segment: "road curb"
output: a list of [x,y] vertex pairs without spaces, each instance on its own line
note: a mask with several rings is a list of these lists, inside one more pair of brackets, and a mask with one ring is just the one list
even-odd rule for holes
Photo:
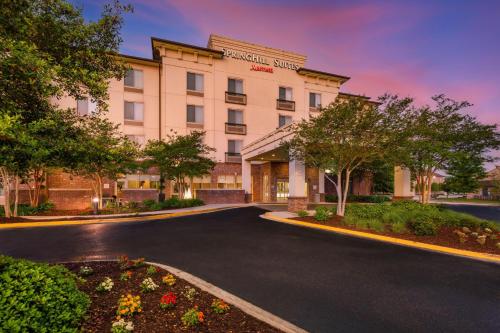
[[235,208],[238,207],[225,207],[221,208],[215,208],[200,210],[195,210],[172,213],[143,216],[138,215],[126,217],[114,218],[91,219],[73,220],[50,221],[30,222],[24,222],[0,224],[0,230],[5,229],[30,228],[37,227],[47,227],[62,226],[79,225],[96,224],[117,223],[137,221],[139,219],[142,221],[160,220],[178,217],[208,213]]
[[260,216],[261,218],[269,220],[293,225],[303,227],[323,230],[356,237],[374,240],[409,247],[440,253],[462,257],[477,260],[493,263],[500,264],[500,256],[498,255],[490,254],[458,249],[437,245],[419,242],[387,236],[380,235],[347,229],[322,225],[280,217],[272,216],[272,212],[268,212]]
[[[240,298],[214,285],[191,274],[174,267],[154,262],[146,262],[147,264],[156,266],[166,270],[196,287],[238,308],[247,314],[269,325],[286,333],[307,333],[307,331],[275,315]],[[118,260],[111,259],[109,260],[88,260],[76,261],[60,262],[60,264],[71,263],[98,262],[115,262]]]

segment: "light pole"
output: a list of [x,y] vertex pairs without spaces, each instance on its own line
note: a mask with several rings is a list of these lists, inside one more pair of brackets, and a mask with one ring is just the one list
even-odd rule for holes
[[99,199],[98,197],[94,197],[92,200],[93,214],[96,215],[97,215],[98,211],[98,207]]

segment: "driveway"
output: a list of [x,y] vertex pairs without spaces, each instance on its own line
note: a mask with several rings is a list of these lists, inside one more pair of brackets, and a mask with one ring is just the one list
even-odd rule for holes
[[0,230],[0,253],[37,260],[52,261],[75,260],[83,258],[97,259],[125,254],[177,267],[208,281],[307,330],[314,332],[500,332],[500,265],[482,262],[304,228],[263,220],[257,217],[265,211],[254,206],[194,216],[166,220],[109,224],[5,230]]
[[460,212],[467,213],[473,215],[477,217],[494,221],[500,224],[500,206],[472,205],[474,204],[446,204],[447,208]]

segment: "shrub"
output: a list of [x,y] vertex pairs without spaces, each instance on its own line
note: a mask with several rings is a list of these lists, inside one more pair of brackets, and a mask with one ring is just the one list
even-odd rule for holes
[[145,203],[145,206],[152,210],[161,210],[168,209],[185,208],[199,206],[203,205],[204,203],[202,200],[194,198],[195,199],[180,199],[176,197],[173,197],[161,202],[148,203],[149,205],[148,207]]
[[36,263],[25,260],[19,260],[4,256],[0,256],[0,313],[0,332],[78,332],[80,324],[90,303],[89,297],[77,289],[76,276],[63,267]]
[[96,288],[97,291],[102,292],[107,292],[111,291],[114,285],[114,283],[111,278],[107,277],[105,277],[103,281],[99,283],[97,287]]
[[133,331],[134,330],[134,326],[132,321],[125,321],[124,319],[120,319],[112,323],[111,333],[128,333]]
[[162,282],[168,285],[169,286],[173,286],[176,282],[176,281],[175,277],[171,274],[168,274],[162,278]]
[[79,272],[80,275],[83,276],[89,276],[93,274],[93,269],[91,267],[87,266],[81,266]]
[[144,207],[151,208],[153,207],[157,204],[156,200],[150,199],[144,199],[142,203]]
[[371,205],[363,204],[351,204],[346,206],[346,210],[345,215],[354,217],[363,218],[376,218],[378,219],[382,217],[384,213],[388,211],[391,206],[386,204],[375,204]]
[[214,299],[211,305],[212,311],[218,314],[222,314],[230,310],[230,306],[222,300],[220,299]]
[[125,281],[129,280],[132,276],[132,271],[127,271],[120,274],[120,279],[121,281]]
[[329,216],[330,216],[330,212],[328,208],[323,206],[319,206],[315,208],[315,213],[314,218],[318,221],[324,221],[328,220]]
[[122,295],[118,301],[118,306],[116,314],[117,314],[117,319],[121,319],[123,316],[130,317],[138,313],[142,312],[142,306],[140,296],[134,296],[130,294],[124,296]]
[[183,291],[183,296],[187,298],[188,300],[193,301],[196,295],[197,295],[197,291],[193,288],[188,286],[186,286],[184,292]]
[[140,205],[139,202],[131,201],[125,204],[126,208],[132,209],[136,209],[139,208]]
[[183,315],[181,319],[184,325],[188,327],[195,326],[196,326],[204,321],[204,316],[203,312],[199,311],[197,307],[196,306],[194,307],[189,310]]
[[176,305],[177,301],[177,297],[176,296],[173,292],[169,292],[169,293],[162,296],[160,300],[160,307],[163,309],[167,309],[172,308]]
[[[348,195],[346,201],[354,203],[354,202],[361,203],[380,203],[387,202],[391,200],[389,196],[381,195]],[[326,195],[325,196],[325,201],[328,202],[337,202],[339,198],[335,195],[328,194]]]
[[146,270],[147,275],[153,275],[157,274],[160,270],[158,267],[150,265],[149,267],[148,265],[147,272]]
[[404,221],[400,222],[396,222],[391,224],[390,227],[393,232],[400,234],[407,233],[408,231],[408,230]]
[[382,215],[381,219],[384,223],[389,224],[403,223],[404,224],[406,222],[404,216],[405,214],[403,210],[397,209],[391,209]]
[[305,210],[299,210],[298,212],[297,210],[297,215],[300,217],[306,217],[310,214]]
[[381,232],[385,231],[385,226],[383,222],[377,219],[370,219],[368,220],[367,221],[367,225],[370,230]]
[[146,278],[141,282],[140,286],[142,291],[144,292],[148,292],[156,290],[159,286],[159,285],[154,282],[152,278]]
[[436,235],[438,227],[436,224],[425,215],[415,215],[413,218],[408,221],[408,225],[413,231],[415,235],[420,236],[429,236]]

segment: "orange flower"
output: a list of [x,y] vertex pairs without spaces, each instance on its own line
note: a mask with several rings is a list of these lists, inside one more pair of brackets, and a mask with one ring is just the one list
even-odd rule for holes
[[203,322],[204,320],[204,316],[203,312],[199,311],[201,312],[198,312],[198,318],[199,322]]

